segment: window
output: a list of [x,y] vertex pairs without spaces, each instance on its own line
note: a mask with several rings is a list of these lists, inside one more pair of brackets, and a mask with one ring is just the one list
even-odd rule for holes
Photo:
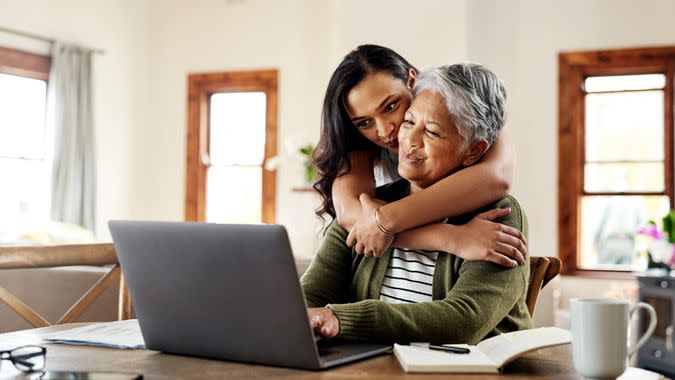
[[13,222],[24,220],[49,220],[49,215],[51,161],[48,156],[50,152],[45,125],[47,81],[49,70],[49,59],[46,57],[0,47],[0,169],[4,186],[0,186],[0,222]]
[[562,260],[564,274],[629,272],[640,268],[644,259],[636,242],[636,230],[651,220],[659,221],[673,205],[673,69],[675,65],[675,47],[560,53],[559,61],[559,253]]
[[265,161],[276,154],[277,71],[255,71],[189,75],[187,184],[186,182],[186,220],[228,223],[273,223],[275,219],[275,173],[263,169]]

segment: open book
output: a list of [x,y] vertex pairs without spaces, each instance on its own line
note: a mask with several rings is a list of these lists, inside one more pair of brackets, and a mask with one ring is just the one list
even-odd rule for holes
[[555,327],[543,327],[506,333],[484,340],[475,346],[465,345],[449,345],[455,347],[467,347],[471,352],[467,354],[455,354],[442,351],[431,350],[424,347],[402,345],[394,344],[394,353],[405,372],[447,372],[470,373],[497,373],[506,364],[524,353],[537,349],[571,342],[571,336],[569,331]]

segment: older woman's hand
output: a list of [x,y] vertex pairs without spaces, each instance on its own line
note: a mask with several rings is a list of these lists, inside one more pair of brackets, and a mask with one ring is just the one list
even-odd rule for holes
[[322,307],[320,308],[308,308],[307,311],[311,327],[315,333],[321,334],[324,338],[332,338],[338,335],[339,331],[339,322],[333,310],[327,307]]
[[362,193],[359,198],[362,208],[361,213],[351,229],[346,242],[349,247],[354,246],[355,252],[359,254],[363,253],[368,256],[380,257],[387,248],[391,245],[394,240],[394,235],[388,235],[384,233],[378,228],[375,216],[375,212],[377,208],[386,203],[372,198],[368,194]]
[[495,209],[479,214],[468,223],[459,227],[462,233],[456,234],[455,241],[450,243],[454,248],[453,253],[466,260],[475,261],[491,261],[504,266],[513,267],[524,262],[527,252],[525,236],[518,230],[509,226],[493,222],[494,219],[508,215],[512,210],[508,209]]

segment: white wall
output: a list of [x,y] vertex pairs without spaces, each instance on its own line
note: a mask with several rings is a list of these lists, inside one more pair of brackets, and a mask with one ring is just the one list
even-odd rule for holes
[[[504,78],[508,87],[509,125],[513,133],[518,155],[518,165],[513,192],[525,207],[530,223],[530,253],[534,255],[557,255],[557,53],[564,51],[662,45],[675,45],[675,24],[672,20],[675,10],[675,2],[667,0],[638,1],[626,0],[581,0],[559,1],[516,0],[507,2],[495,0],[471,1],[468,10],[468,59],[488,65]],[[634,288],[635,281],[598,281],[566,277],[561,282],[561,302],[564,307],[571,296],[598,296],[617,292],[617,288]]]
[[[137,195],[137,208],[145,218],[179,220],[183,218],[185,177],[186,109],[186,78],[188,73],[265,68],[279,69],[279,89],[278,150],[283,154],[286,140],[297,140],[314,142],[318,140],[322,98],[330,75],[342,56],[361,43],[378,43],[390,46],[422,65],[440,62],[452,62],[463,58],[466,49],[463,16],[448,25],[445,15],[455,11],[463,15],[465,0],[448,2],[438,0],[429,2],[429,21],[425,28],[406,27],[401,11],[410,5],[400,0],[383,2],[289,0],[283,2],[264,0],[229,1],[198,0],[189,2],[178,0],[155,0],[153,4],[151,27],[151,104],[145,129],[134,136],[148,149],[140,163],[143,167],[137,180],[144,185]],[[311,256],[318,246],[317,232],[321,225],[313,213],[319,198],[312,193],[292,193],[291,188],[302,184],[302,169],[300,163],[284,160],[277,173],[277,222],[287,227],[295,253],[300,256]],[[432,48],[422,41],[448,41]]]
[[[147,81],[143,71],[147,68],[146,52],[149,38],[147,23],[149,16],[148,1],[126,0],[60,0],[56,6],[52,0],[28,0],[22,1],[0,0],[0,25],[64,41],[105,50],[105,55],[95,56],[93,80],[95,91],[94,100],[98,182],[97,214],[96,223],[99,234],[104,238],[108,237],[106,221],[112,218],[126,218],[139,217],[134,208],[135,200],[134,178],[136,169],[134,159],[139,157],[135,144],[137,131],[143,128],[142,120],[147,96]],[[48,44],[24,38],[18,38],[0,32],[0,44],[33,52],[45,54],[50,50]]]
[[332,0],[333,5],[332,20],[335,26],[333,33],[333,55],[331,65],[335,66],[344,55],[358,45],[367,43],[383,45],[392,48],[419,68],[427,66],[453,63],[465,59],[467,51],[466,11],[469,0],[428,0],[418,3],[405,0],[377,0],[373,1],[351,0]]
[[[308,142],[317,140],[321,100],[320,95],[325,84],[328,67],[327,41],[329,37],[328,3],[305,0],[295,0],[280,2],[252,0],[231,2],[204,0],[190,1],[158,1],[153,2],[150,61],[151,104],[146,127],[136,137],[148,150],[142,163],[144,175],[137,180],[145,185],[137,195],[139,209],[146,219],[182,220],[184,213],[186,138],[187,77],[189,73],[273,68],[279,70],[278,150],[280,154],[284,153],[284,142],[290,137]],[[302,185],[302,168],[299,161],[283,160],[277,175],[277,221],[287,226],[293,242],[302,241],[311,247],[315,244],[313,211],[314,199],[311,193],[291,193],[291,187]]]

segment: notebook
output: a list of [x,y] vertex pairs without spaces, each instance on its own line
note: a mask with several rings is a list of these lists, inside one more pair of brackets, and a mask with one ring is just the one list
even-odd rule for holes
[[445,372],[468,373],[498,373],[503,366],[526,352],[545,347],[563,344],[572,342],[569,331],[555,327],[543,327],[506,333],[484,340],[475,346],[467,345],[449,345],[456,347],[465,347],[470,350],[470,354],[456,354],[440,351],[431,350],[424,347],[394,344],[394,353],[405,372]]

